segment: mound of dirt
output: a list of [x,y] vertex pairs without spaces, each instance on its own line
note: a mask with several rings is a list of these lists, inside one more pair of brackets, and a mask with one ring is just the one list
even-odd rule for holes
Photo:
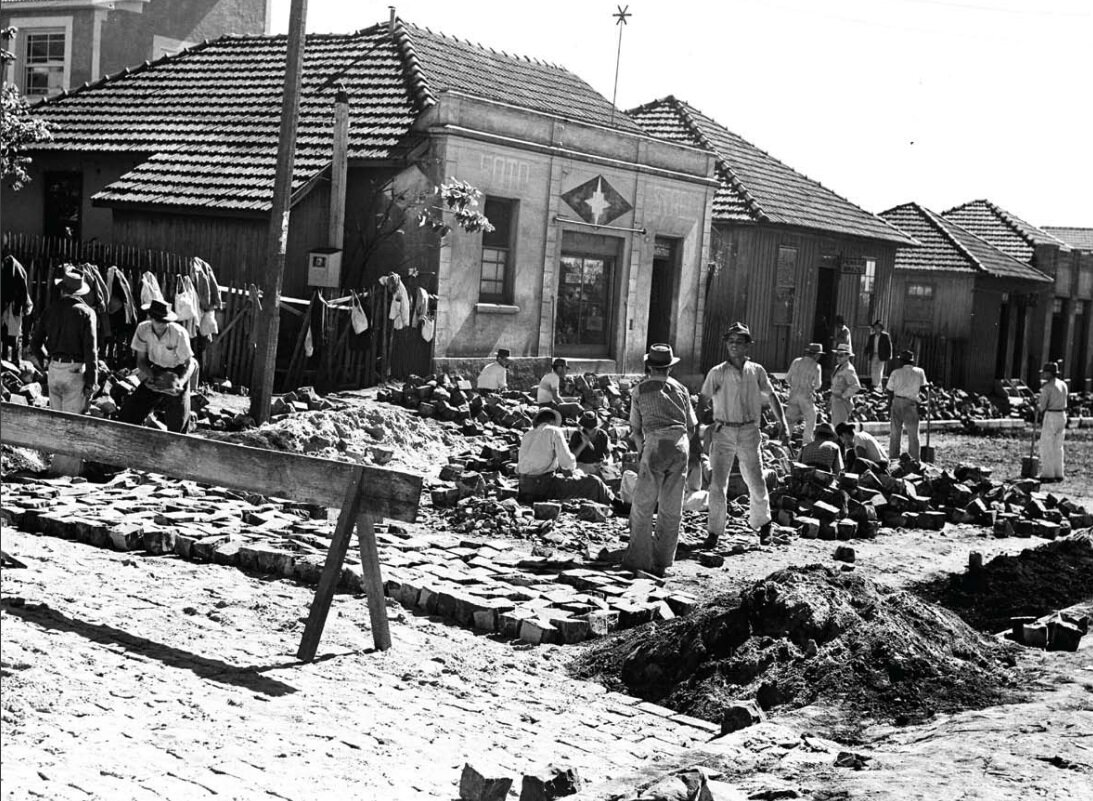
[[1011,647],[982,636],[949,611],[923,602],[907,592],[887,588],[854,574],[837,572],[820,564],[777,571],[752,586],[740,599],[721,598],[685,618],[631,632],[592,647],[570,669],[581,677],[598,679],[643,698],[716,723],[734,700],[755,699],[763,709],[804,706],[819,700],[840,701],[861,718],[910,723],[938,713],[987,706],[1003,698],[1010,682],[1004,666]]
[[1088,533],[1078,532],[1066,538],[1053,541],[1034,549],[1027,549],[1016,555],[999,555],[980,569],[947,576],[916,588],[919,594],[953,611],[974,628],[991,632],[1009,629],[1011,617],[1028,616],[1039,617],[1093,598],[1093,546]]
[[402,409],[381,404],[369,404],[358,408],[342,410],[306,412],[290,415],[260,428],[228,433],[209,431],[203,433],[208,437],[247,446],[298,453],[364,464],[386,465],[426,474],[437,472],[446,461],[451,448],[450,435],[440,427]]

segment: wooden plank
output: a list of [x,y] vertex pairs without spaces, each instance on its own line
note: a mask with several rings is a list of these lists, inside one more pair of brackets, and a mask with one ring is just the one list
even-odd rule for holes
[[0,440],[7,444],[78,456],[114,465],[156,472],[228,488],[333,507],[342,504],[344,487],[362,470],[366,495],[361,508],[374,516],[406,521],[414,521],[421,494],[422,477],[397,471],[226,443],[188,435],[183,435],[86,416],[3,403],[0,407]]
[[297,656],[301,661],[310,661],[314,658],[329,611],[335,589],[341,574],[342,567],[352,536],[354,526],[357,521],[363,481],[361,475],[356,475],[346,487],[341,510],[311,607]]
[[367,599],[374,643],[377,650],[386,650],[391,647],[391,640],[386,609],[385,594],[380,568],[377,543],[375,538],[374,519],[370,514],[360,514],[357,519],[358,542],[362,566],[362,580]]

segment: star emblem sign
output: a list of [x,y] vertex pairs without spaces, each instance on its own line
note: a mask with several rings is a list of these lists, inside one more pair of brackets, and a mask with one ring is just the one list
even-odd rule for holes
[[603,176],[599,175],[572,189],[562,195],[562,199],[579,214],[582,220],[597,225],[605,225],[632,210],[632,206]]

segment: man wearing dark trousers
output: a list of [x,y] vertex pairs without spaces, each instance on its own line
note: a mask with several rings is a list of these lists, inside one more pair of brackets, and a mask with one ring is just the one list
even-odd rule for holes
[[140,425],[152,411],[162,408],[165,414],[168,431],[182,433],[186,431],[190,415],[190,377],[196,365],[187,331],[176,322],[177,317],[163,300],[153,300],[145,309],[150,318],[138,324],[131,345],[137,359],[137,371],[143,381],[121,408],[119,417],[122,422]]

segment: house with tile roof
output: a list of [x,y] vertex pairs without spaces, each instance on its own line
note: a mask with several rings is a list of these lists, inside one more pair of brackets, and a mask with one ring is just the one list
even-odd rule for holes
[[[702,148],[655,139],[577,76],[560,66],[500,52],[391,17],[390,21],[350,34],[308,34],[306,41],[284,290],[286,296],[308,297],[308,253],[327,245],[335,94],[342,88],[349,96],[348,168],[341,287],[367,290],[382,273],[396,272],[436,297],[435,336],[426,344],[418,329],[398,331],[395,351],[424,353],[414,372],[454,367],[469,370],[504,346],[517,358],[546,360],[559,355],[577,360],[576,366],[610,372],[639,372],[649,341],[669,341],[695,375],[704,319],[701,305],[710,211],[717,188],[712,156]],[[284,35],[219,38],[51,98],[33,109],[55,126],[54,141],[34,152],[34,169],[44,172],[69,171],[78,177],[82,236],[203,256],[224,281],[259,283],[271,202],[286,51]],[[480,207],[495,225],[493,232],[470,234],[457,229],[443,240],[415,226],[375,248],[375,219],[403,211],[396,200],[454,178],[469,182],[483,193]],[[40,232],[43,181],[35,181],[18,197],[17,229]]]
[[1005,253],[963,227],[916,203],[907,203],[879,213],[882,218],[918,241],[919,247],[897,249],[889,328],[896,349],[912,349],[931,380],[979,392],[992,392],[996,380],[1025,374],[1029,365],[1028,338],[1032,307],[1030,300],[1053,280],[1027,263]]
[[703,148],[715,154],[719,186],[713,201],[709,275],[706,283],[703,365],[706,369],[724,358],[720,334],[735,320],[747,321],[756,339],[751,354],[770,369],[784,370],[809,342],[820,341],[830,351],[830,330],[836,315],[841,315],[850,327],[856,352],[863,351],[872,320],[888,316],[896,248],[915,244],[907,235],[748,142],[683,100],[670,96],[630,110],[628,114],[652,136]]
[[1078,387],[1093,376],[1093,264],[1064,239],[1045,229],[1033,225],[985,198],[957,206],[942,213],[944,218],[958,223],[1004,252],[1048,275],[1055,283],[1037,294],[1028,335],[1030,362],[1022,376],[1031,386],[1039,384],[1039,365],[1048,360],[1060,362],[1062,376]]
[[3,81],[16,85],[26,97],[46,96],[62,89],[71,89],[124,68],[177,52],[200,42],[227,34],[263,34],[269,31],[270,0],[204,0],[200,2],[179,2],[175,0],[5,0],[0,7],[0,27],[14,26],[19,30],[12,51],[16,57],[5,73]]

